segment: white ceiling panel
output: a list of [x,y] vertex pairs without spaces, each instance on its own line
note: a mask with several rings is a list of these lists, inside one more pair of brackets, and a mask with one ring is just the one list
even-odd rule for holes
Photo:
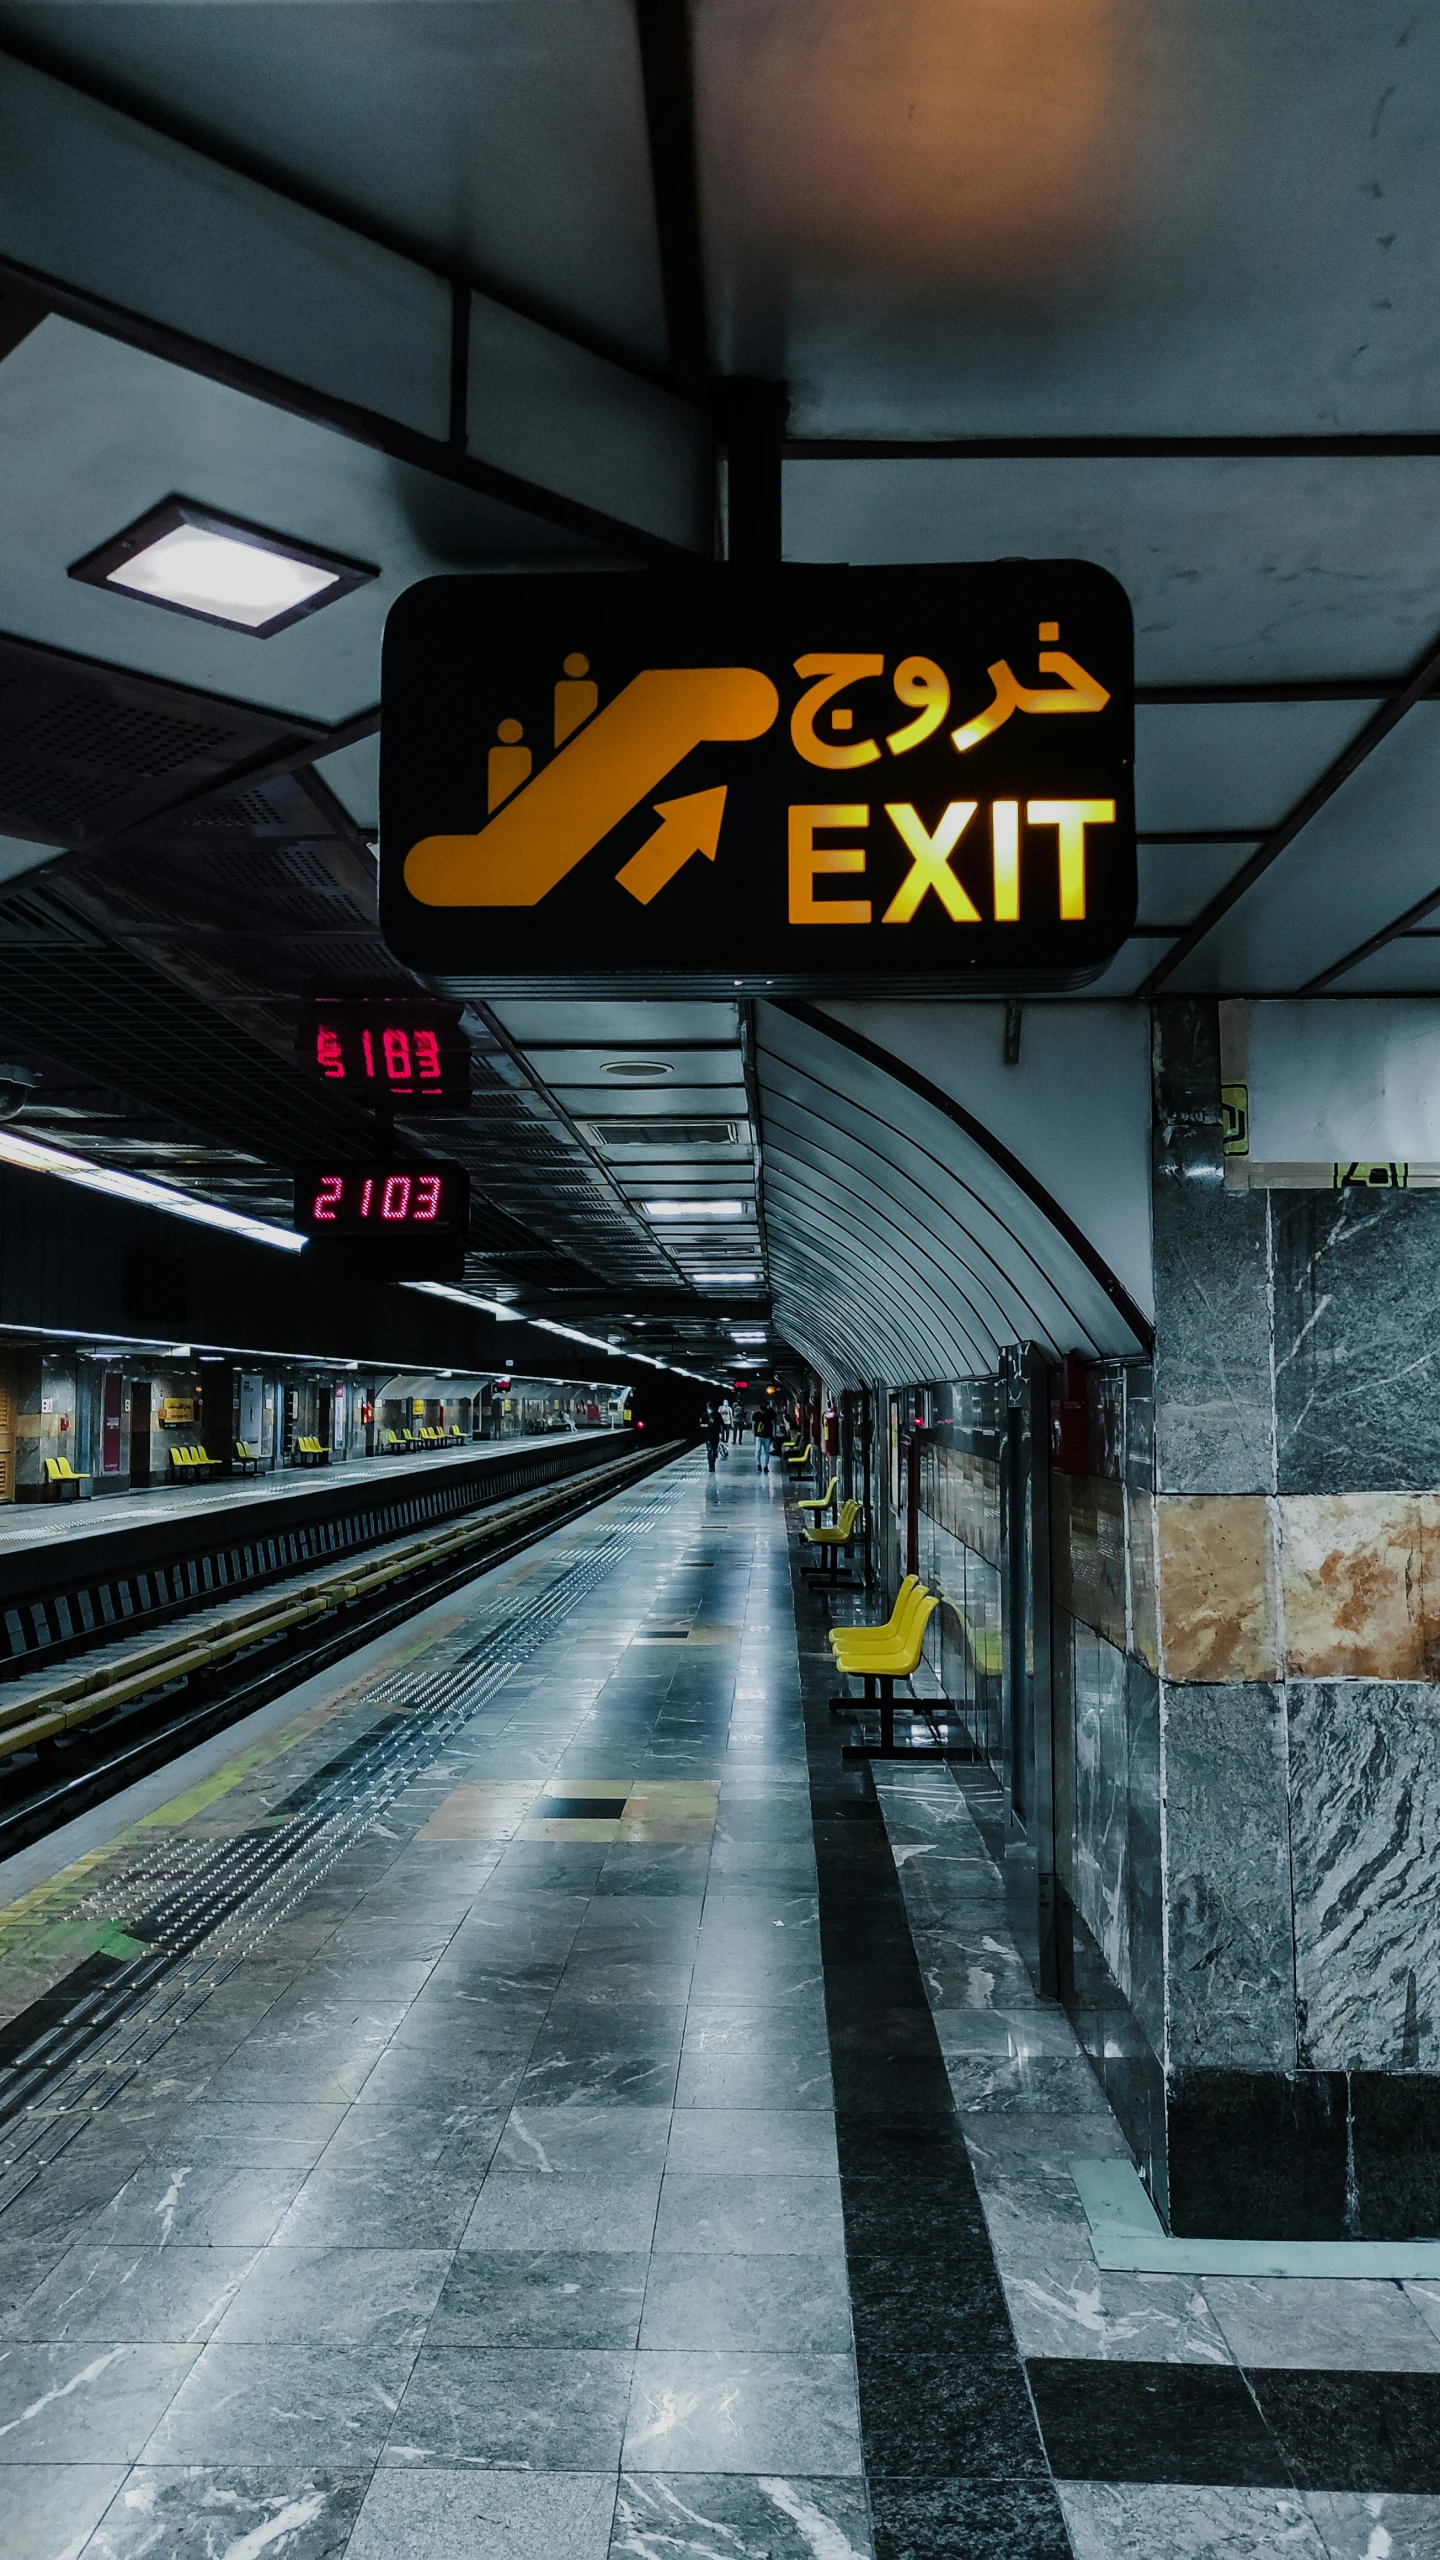
[[201,146],[235,153],[262,175],[406,246],[653,364],[663,362],[665,345],[638,46],[632,10],[616,0],[290,0],[290,5],[151,5],[82,0],[60,8],[3,0],[0,27],[41,46],[50,65],[98,81],[117,104],[179,124]]
[[1202,836],[1209,830],[1252,828],[1260,835],[1277,823],[1374,714],[1374,704],[1290,702],[1260,705],[1184,705],[1143,707],[1136,714],[1136,816],[1140,832],[1186,831]]
[[1243,994],[1298,989],[1440,885],[1440,704],[1425,703],[1411,711],[1176,973],[1175,987],[1215,987]]
[[1016,555],[1095,561],[1113,572],[1129,594],[1136,619],[1137,679],[1143,683],[1232,683],[1397,674],[1408,670],[1440,628],[1440,458],[792,460],[784,466],[786,557],[857,564],[961,561]]
[[1138,850],[1139,892],[1137,922],[1143,925],[1188,924],[1243,865],[1255,848],[1253,843],[1172,846],[1141,845]]
[[1440,20],[1403,0],[1070,0],[1006,0],[700,0],[695,15],[703,226],[710,256],[712,330],[723,369],[790,381],[794,432],[804,435],[1125,434],[1412,428],[1432,424],[1440,390],[1440,327],[1431,251],[1440,223]]

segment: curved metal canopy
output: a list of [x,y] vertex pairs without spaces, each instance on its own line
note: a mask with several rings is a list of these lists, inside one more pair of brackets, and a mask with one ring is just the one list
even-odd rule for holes
[[756,1006],[755,1063],[762,1117],[763,1195],[777,1326],[835,1385],[882,1377],[897,1383],[993,1371],[1002,1347],[1017,1340],[1035,1341],[1052,1354],[1133,1354],[1148,1347],[1148,1328],[1119,1283],[1072,1224],[998,1144],[900,1062],[789,1007]]

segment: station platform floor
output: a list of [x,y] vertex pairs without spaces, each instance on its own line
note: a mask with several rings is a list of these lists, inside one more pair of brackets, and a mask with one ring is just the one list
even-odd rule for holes
[[[411,1456],[377,1456],[334,1461],[322,1467],[280,1467],[269,1473],[189,1484],[163,1483],[148,1489],[76,1500],[0,1504],[0,1553],[10,1554],[60,1541],[171,1521],[192,1523],[212,1514],[227,1515],[279,1497],[313,1495],[317,1490],[374,1483],[388,1486],[414,1478],[429,1478],[493,1454],[496,1458],[559,1445],[560,1434],[471,1442]],[[600,1442],[612,1435],[599,1429],[565,1435],[565,1439]]]
[[1266,2560],[1433,2560],[1440,2549],[1440,2288],[1101,2274],[1070,2164],[1125,2148],[1062,2011],[1035,1998],[1003,1921],[1003,1889],[950,1768],[845,1765],[821,1599],[793,1582],[785,1488],[737,1451],[714,1472],[682,1458],[0,1873],[0,2545],[8,2560],[679,2560]]

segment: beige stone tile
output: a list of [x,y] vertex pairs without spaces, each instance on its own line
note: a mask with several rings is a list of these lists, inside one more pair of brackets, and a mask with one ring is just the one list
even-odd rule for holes
[[418,1842],[512,1838],[528,1812],[534,1796],[533,1782],[461,1782],[451,1790],[416,1836]]
[[1372,1492],[1323,1496],[1281,1496],[1279,1502],[1281,1570],[1288,1670],[1296,1677],[1353,1677],[1404,1680],[1434,1678],[1440,1665],[1440,1518],[1435,1497]]
[[621,1820],[550,1817],[525,1821],[519,1827],[518,1837],[523,1842],[599,1842],[614,1841],[621,1836]]
[[1268,1498],[1247,1496],[1161,1496],[1158,1501],[1160,1665],[1168,1679],[1199,1682],[1254,1681],[1280,1676],[1279,1623]]

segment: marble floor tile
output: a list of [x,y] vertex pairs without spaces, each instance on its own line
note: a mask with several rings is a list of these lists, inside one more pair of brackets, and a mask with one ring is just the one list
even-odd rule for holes
[[743,2351],[641,2351],[636,2358],[623,2460],[626,2470],[810,2473],[819,2476],[858,2477],[861,2465],[853,2366],[848,2356],[760,2355]]
[[[1306,2500],[1293,2491],[1236,2487],[1198,2487],[1060,2483],[1060,2496],[1076,2560],[1325,2560],[1325,2546]],[[1381,2560],[1373,2544],[1369,2560]]]
[[280,2560],[337,2560],[345,2549],[364,2494],[368,2473],[290,2466],[141,2466],[132,2470],[86,2549],[85,2560],[230,2560],[249,2560],[252,2553]]
[[639,2344],[646,2349],[753,2349],[760,2352],[847,2353],[851,2345],[850,2307],[844,2264],[839,2255],[690,2255],[657,2251],[651,2261]]
[[415,2250],[453,2249],[463,2232],[481,2189],[485,2168],[428,2167],[422,2162],[350,2160],[329,2167],[323,2163],[306,2179],[272,2235],[279,2244],[295,2247],[340,2247]]
[[742,2474],[640,2473],[621,2475],[608,2560],[732,2560],[871,2560],[872,2549],[863,2486],[840,2478],[752,2477]]
[[51,2346],[11,2345],[0,2351],[0,2464],[64,2462],[82,2447],[91,2464],[135,2461],[202,2351],[178,2344],[104,2345],[86,2343]]
[[355,2097],[356,2112],[374,2107],[414,2107],[445,2112],[462,2105],[503,2115],[518,2092],[535,2039],[527,2033],[520,2041],[501,2050],[477,2051],[465,2037],[456,2036],[441,2050],[419,2049],[394,2042],[381,2054]]
[[644,2251],[568,2250],[526,2252],[465,2250],[456,2254],[426,2333],[428,2346],[562,2348],[625,2351],[635,2347],[645,2298],[648,2257]]
[[526,2251],[568,2249],[630,2252],[651,2246],[660,2189],[659,2164],[642,2175],[606,2178],[579,2173],[549,2178],[493,2174],[488,2178],[458,2244],[465,2250],[522,2249]]
[[753,2176],[835,2174],[837,2166],[833,2117],[827,2112],[757,2108],[695,2108],[675,2113],[666,2164],[667,2175],[683,2174]]
[[1087,2247],[1084,2255],[1004,2262],[1002,2271],[1005,2294],[1021,2355],[1109,2358],[1134,2362],[1228,2364],[1231,2360],[1225,2337],[1197,2279],[1177,2277],[1115,2274],[1098,2270]]
[[413,2359],[411,2349],[334,2347],[287,2343],[225,2345],[213,2342],[201,2352],[144,2449],[149,2464],[173,2465],[333,2463],[347,2470],[374,2464],[394,2420]]
[[388,2467],[433,2463],[533,2470],[598,2471],[617,2467],[630,2389],[632,2355],[602,2351],[432,2347],[421,2351],[382,2461]]
[[839,2178],[816,2173],[806,2177],[786,2176],[691,2175],[666,2171],[653,2245],[658,2250],[697,2254],[834,2254],[844,2249]]
[[816,2110],[828,2113],[833,2110],[833,2086],[828,2049],[800,2045],[785,2053],[774,2049],[758,2054],[714,2053],[687,2045],[682,2054],[675,2099],[676,2108]]
[[375,2248],[311,2248],[274,2244],[257,2255],[230,2302],[216,2334],[223,2345],[309,2342],[320,2347],[365,2346],[414,2352],[422,2342],[428,2320],[438,2300],[450,2263],[450,2252]]
[[1047,2055],[1032,2057],[946,2055],[946,2068],[956,2109],[963,2114],[1007,2113],[1028,2118],[1045,2114],[1086,2114],[1109,2117],[1111,2110],[1088,2062],[1078,2054],[1070,2058]]
[[542,2102],[515,2104],[494,2155],[493,2174],[633,2176],[664,2165],[672,2120],[669,2107],[590,2107],[581,2102],[568,2105]]
[[125,2464],[38,2463],[7,2468],[3,2485],[3,2545],[7,2560],[74,2560],[127,2475]]
[[1308,2501],[1329,2560],[1440,2560],[1440,2496],[1401,2496],[1397,2495],[1311,2492]]
[[608,2560],[616,2484],[614,2470],[560,2472],[488,2471],[432,2465],[411,2473],[383,2467],[375,2474],[347,2551],[347,2560],[567,2560]]
[[558,2030],[541,2036],[530,2056],[517,2093],[522,2102],[558,2106],[668,2108],[673,2100],[679,2064],[678,2042],[667,2026],[651,2040],[628,2030],[625,2038],[590,2040],[588,2025],[585,2038]]
[[1203,2291],[1238,2363],[1246,2367],[1440,2372],[1440,2340],[1402,2286],[1388,2282],[1206,2278]]
[[10,2339],[44,2343],[163,2343],[200,2345],[224,2315],[260,2253],[254,2248],[125,2248],[80,2241],[23,2304],[0,2321],[0,2333]]

